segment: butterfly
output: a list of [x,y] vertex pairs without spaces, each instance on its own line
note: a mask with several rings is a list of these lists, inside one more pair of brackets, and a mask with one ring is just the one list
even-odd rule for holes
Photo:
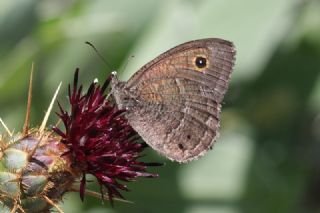
[[111,81],[112,93],[118,108],[126,110],[125,115],[129,123],[148,145],[169,159],[182,163],[188,162],[198,158],[211,149],[218,135],[220,121],[221,103],[227,90],[235,60],[236,49],[232,42],[216,38],[202,39],[196,40],[181,44],[160,55],[142,67],[126,82],[119,81],[116,75],[114,74]]

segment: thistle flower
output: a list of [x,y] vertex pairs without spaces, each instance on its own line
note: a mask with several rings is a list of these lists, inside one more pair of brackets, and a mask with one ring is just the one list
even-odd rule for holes
[[[53,206],[59,213],[63,212],[58,205],[66,193],[72,191],[78,191],[82,200],[85,194],[100,196],[95,192],[86,189],[86,174],[91,174],[96,177],[101,188],[101,198],[107,192],[109,200],[121,198],[120,190],[128,190],[126,185],[121,182],[134,180],[138,177],[157,177],[157,175],[145,172],[147,167],[161,165],[156,163],[145,163],[140,161],[141,153],[147,145],[138,141],[139,137],[128,124],[123,115],[123,111],[117,110],[115,106],[109,102],[105,94],[106,89],[110,80],[107,80],[103,86],[93,83],[85,94],[82,94],[82,86],[78,87],[78,70],[76,70],[72,92],[69,84],[69,99],[71,107],[70,114],[59,105],[60,111],[59,116],[65,125],[65,131],[54,126],[53,131],[45,128],[47,121],[60,87],[57,90],[42,123],[39,128],[29,128],[32,84],[32,73],[31,75],[25,124],[22,132],[14,134],[8,129],[1,119],[0,120],[7,133],[0,135],[0,212],[21,212],[25,213],[32,212],[50,212]],[[80,178],[80,189],[77,188],[77,183]]]
[[86,93],[82,95],[82,86],[78,87],[78,76],[79,70],[77,69],[75,73],[73,88],[69,87],[69,100],[71,107],[70,114],[62,108],[59,103],[60,111],[59,116],[63,122],[65,127],[65,132],[55,127],[54,131],[62,137],[61,142],[68,147],[68,151],[63,155],[70,155],[72,160],[72,168],[82,174],[80,189],[80,196],[83,201],[84,197],[86,180],[86,174],[91,174],[96,177],[101,187],[102,193],[106,188],[110,201],[114,197],[122,197],[119,190],[129,191],[127,186],[118,181],[132,181],[138,177],[157,177],[158,175],[145,172],[148,166],[156,166],[161,164],[153,163],[147,163],[139,161],[142,152],[147,144],[138,142],[139,138],[137,134],[128,123],[123,115],[124,111],[118,110],[109,101],[105,94],[105,91],[110,81],[110,78],[101,86],[96,83],[92,83]]

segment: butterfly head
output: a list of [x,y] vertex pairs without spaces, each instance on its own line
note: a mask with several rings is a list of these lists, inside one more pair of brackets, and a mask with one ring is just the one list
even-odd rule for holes
[[112,72],[111,89],[112,88],[111,92],[116,102],[117,106],[119,110],[130,110],[130,109],[132,105],[133,98],[132,100],[132,95],[130,92],[126,87],[126,83],[121,81],[117,78],[117,74],[114,70],[114,72]]

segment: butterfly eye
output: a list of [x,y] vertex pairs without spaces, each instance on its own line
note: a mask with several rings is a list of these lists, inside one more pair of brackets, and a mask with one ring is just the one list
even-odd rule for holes
[[207,66],[207,59],[201,56],[197,56],[195,60],[195,65],[199,68],[203,68]]

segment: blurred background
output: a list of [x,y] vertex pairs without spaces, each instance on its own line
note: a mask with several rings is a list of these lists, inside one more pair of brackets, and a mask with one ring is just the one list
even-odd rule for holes
[[[320,44],[320,1],[304,0],[162,0],[121,0],[41,0],[0,0],[0,116],[10,128],[20,132],[23,125],[27,95],[27,87],[31,64],[35,63],[35,75],[32,111],[32,126],[38,126],[59,82],[63,80],[63,86],[58,99],[66,106],[67,84],[72,81],[75,68],[80,67],[81,81],[87,87],[96,77],[102,82],[111,71],[84,42],[91,41],[119,73],[120,79],[127,80],[138,68],[169,48],[190,40],[209,37],[218,37],[233,41],[237,49],[237,59],[229,90],[223,104],[221,135],[212,151],[199,160],[185,165],[169,162],[150,149],[146,153],[145,161],[165,162],[166,166],[149,169],[161,176],[156,179],[142,179],[128,184],[131,191],[122,195],[135,203],[129,204],[116,202],[113,209],[107,202],[103,205],[99,199],[87,197],[83,205],[76,193],[67,195],[62,206],[65,212],[114,213],[130,212],[149,213],[194,213],[287,212],[320,212]],[[56,123],[57,117],[52,113],[50,123]],[[0,132],[5,132],[1,126]]]

